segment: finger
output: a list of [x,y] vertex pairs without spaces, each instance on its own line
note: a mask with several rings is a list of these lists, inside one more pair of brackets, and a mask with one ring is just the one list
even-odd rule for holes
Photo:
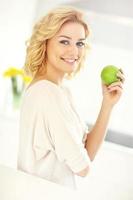
[[124,74],[119,71],[117,74],[118,79],[119,79],[123,84],[125,80],[124,75]]
[[119,86],[115,86],[108,89],[109,93],[110,92],[116,91],[120,93],[122,93],[123,90],[124,89]]
[[85,142],[87,138],[87,134],[85,134],[82,141]]
[[120,67],[119,71],[123,74],[125,73],[123,71]]
[[118,82],[115,82],[109,85],[108,88],[109,89],[113,87],[118,86],[122,88],[122,84],[121,81],[116,81]]
[[106,86],[103,82],[102,85],[102,90],[105,91],[107,90],[107,84]]
[[101,85],[102,87],[106,87],[106,85],[102,82],[104,81],[101,81]]

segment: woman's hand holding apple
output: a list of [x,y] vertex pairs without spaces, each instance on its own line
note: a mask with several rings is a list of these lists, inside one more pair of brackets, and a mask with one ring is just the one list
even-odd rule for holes
[[101,73],[102,85],[103,99],[103,103],[107,105],[112,107],[113,106],[118,102],[122,94],[123,90],[123,85],[125,78],[124,80],[124,75],[121,69],[116,68],[118,67],[112,66],[106,66],[102,71]]

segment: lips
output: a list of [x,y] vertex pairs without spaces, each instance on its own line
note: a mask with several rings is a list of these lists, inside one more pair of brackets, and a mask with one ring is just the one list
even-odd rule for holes
[[72,64],[73,64],[79,59],[71,58],[60,58],[67,63]]

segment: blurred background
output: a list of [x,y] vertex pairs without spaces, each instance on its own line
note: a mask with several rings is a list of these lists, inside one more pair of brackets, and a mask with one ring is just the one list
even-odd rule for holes
[[[93,125],[96,119],[100,106],[102,96],[101,91],[101,87],[100,72],[105,65],[111,64],[117,66],[123,70],[126,78],[123,95],[120,101],[115,107],[112,113],[105,142],[94,163],[94,169],[92,173],[92,185],[101,184],[100,180],[102,179],[104,183],[108,180],[109,186],[104,186],[109,193],[112,186],[113,188],[114,180],[118,187],[121,181],[121,189],[115,192],[113,199],[119,199],[117,196],[119,191],[120,199],[133,199],[133,192],[131,192],[131,185],[133,185],[133,176],[131,172],[133,165],[133,122],[132,118],[133,114],[133,105],[132,107],[133,97],[132,89],[133,81],[133,25],[133,11],[132,13],[133,4],[133,0],[55,0],[22,0],[0,0],[0,84],[0,163],[12,167],[16,167],[17,152],[18,144],[19,116],[20,106],[17,109],[12,106],[11,87],[11,79],[3,76],[3,74],[9,67],[23,68],[25,57],[25,42],[30,36],[33,25],[40,17],[44,15],[51,9],[59,5],[71,5],[82,9],[86,12],[88,23],[90,24],[92,31],[92,35],[90,39],[91,46],[91,50],[87,57],[84,69],[81,73],[68,83],[73,93],[77,106],[82,117],[90,127]],[[82,185],[79,178],[79,187],[87,187],[88,179]],[[112,187],[111,191],[115,191]],[[94,177],[100,177],[98,179]]]

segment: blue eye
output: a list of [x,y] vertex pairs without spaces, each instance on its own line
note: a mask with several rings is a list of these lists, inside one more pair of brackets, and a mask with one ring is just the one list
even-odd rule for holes
[[84,47],[85,45],[86,44],[82,42],[78,42],[75,44],[79,47]]
[[65,45],[68,45],[69,43],[69,41],[67,40],[63,40],[59,42],[63,44]]

